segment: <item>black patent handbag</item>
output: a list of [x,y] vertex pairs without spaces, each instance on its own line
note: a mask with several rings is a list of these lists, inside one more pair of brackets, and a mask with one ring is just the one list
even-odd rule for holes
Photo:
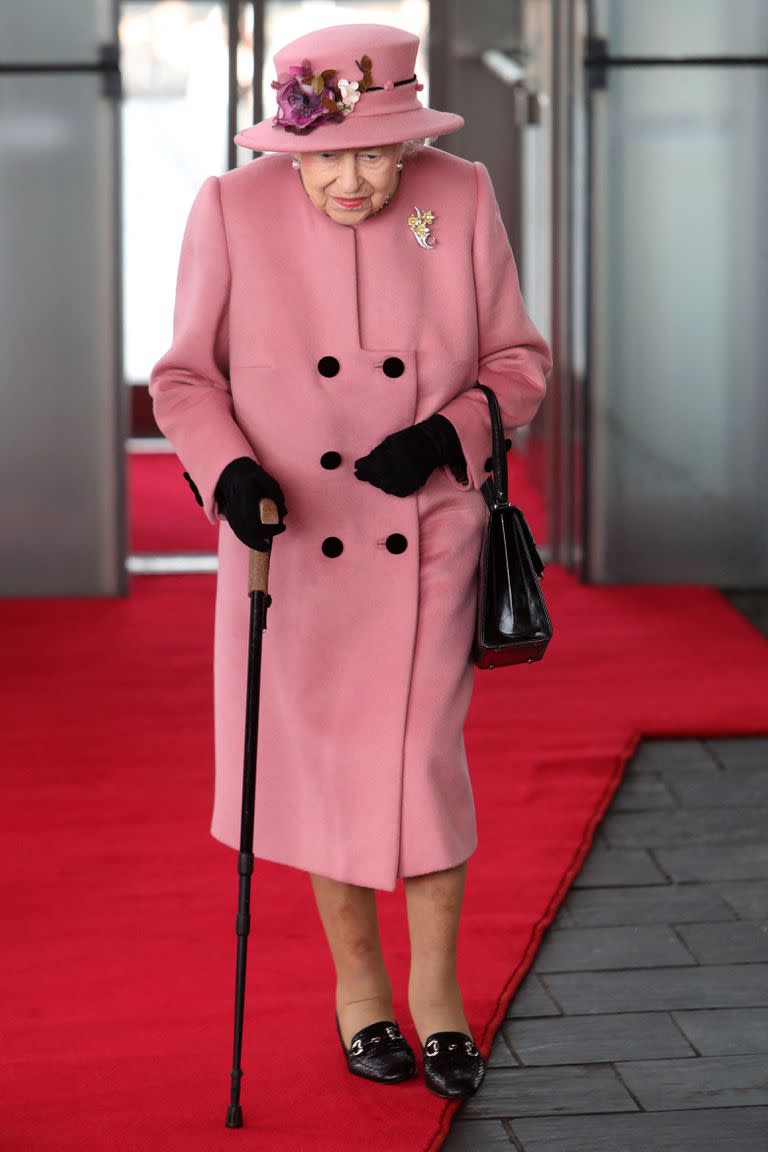
[[475,386],[485,393],[488,401],[492,428],[492,473],[480,487],[490,512],[481,548],[475,641],[473,654],[476,667],[484,669],[541,660],[552,635],[552,626],[539,581],[544,568],[529,527],[520,508],[509,503],[507,464],[502,420],[497,398],[492,389],[478,382]]

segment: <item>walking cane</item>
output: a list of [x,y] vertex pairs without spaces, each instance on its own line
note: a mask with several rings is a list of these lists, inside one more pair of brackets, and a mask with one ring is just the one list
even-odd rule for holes
[[[238,910],[236,920],[237,948],[235,1002],[234,1052],[231,1076],[231,1096],[226,1118],[226,1128],[239,1128],[244,1124],[240,1100],[240,1087],[242,1076],[241,1058],[248,935],[250,930],[250,893],[254,859],[253,848],[255,791],[262,634],[266,626],[266,612],[271,599],[267,594],[271,538],[266,538],[264,550],[249,550],[248,594],[250,598],[250,617],[247,676],[244,759],[240,843],[237,865],[239,879]],[[266,497],[259,502],[260,523],[273,525],[279,522],[278,506]]]

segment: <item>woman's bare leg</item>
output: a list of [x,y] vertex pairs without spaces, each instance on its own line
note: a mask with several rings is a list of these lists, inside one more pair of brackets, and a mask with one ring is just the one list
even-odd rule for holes
[[411,961],[408,992],[408,1000],[412,1018],[422,1045],[431,1032],[453,1030],[472,1034],[464,1013],[456,972],[457,940],[467,865],[465,861],[452,869],[404,878],[410,938]]
[[393,1020],[391,983],[382,956],[374,889],[341,882],[309,872],[320,916],[336,968],[336,1007],[343,1039],[348,1048],[354,1034],[361,1028],[382,1019]]

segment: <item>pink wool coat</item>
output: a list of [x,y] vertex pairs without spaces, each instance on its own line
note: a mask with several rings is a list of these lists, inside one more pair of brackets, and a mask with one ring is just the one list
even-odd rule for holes
[[[254,855],[354,884],[393,891],[397,878],[453,867],[468,858],[477,846],[475,810],[462,731],[475,675],[472,654],[478,556],[487,511],[480,491],[491,442],[487,400],[473,385],[477,379],[497,391],[507,432],[532,420],[545,394],[550,350],[525,311],[513,258],[486,168],[432,148],[405,160],[397,191],[385,209],[354,226],[335,223],[312,204],[286,154],[266,156],[203,183],[190,212],[180,258],[172,345],[154,367],[149,384],[157,422],[199,488],[208,520],[220,524],[214,655],[215,787],[211,835],[236,849],[239,845],[248,625],[247,548],[235,537],[213,498],[215,484],[227,463],[246,454],[277,478],[287,499],[286,531],[274,540],[270,571],[271,602],[263,644],[254,833]],[[409,498],[394,497],[354,477],[354,463],[389,434],[437,413],[442,412],[457,428],[469,471],[466,485],[442,466]],[[415,208],[433,211],[434,249],[421,248],[407,222]],[[328,537],[342,542],[338,556],[322,550]]]

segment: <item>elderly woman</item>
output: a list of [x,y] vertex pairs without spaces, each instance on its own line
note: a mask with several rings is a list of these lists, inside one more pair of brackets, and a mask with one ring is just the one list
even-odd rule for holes
[[[416,142],[461,128],[462,118],[422,106],[414,68],[419,38],[388,25],[360,24],[325,28],[290,43],[275,55],[277,113],[235,137],[241,145],[271,153],[203,184],[190,211],[180,260],[172,346],[151,371],[155,419],[181,459],[205,516],[220,527],[214,651],[215,789],[211,835],[239,848],[248,620],[248,551],[273,534],[268,625],[264,638],[254,836],[255,856],[308,871],[336,971],[336,1024],[350,1072],[389,1084],[416,1074],[415,1057],[393,1018],[391,986],[380,947],[375,895],[403,878],[411,946],[408,1005],[421,1046],[426,1085],[441,1096],[475,1092],[485,1072],[463,1009],[456,973],[457,937],[467,861],[477,846],[475,812],[462,732],[475,676],[472,649],[479,550],[487,512],[480,488],[488,473],[491,439],[487,401],[476,379],[496,390],[507,432],[532,420],[545,393],[550,351],[525,311],[513,258],[486,168]],[[280,524],[262,525],[257,505],[264,496],[277,502]]]

